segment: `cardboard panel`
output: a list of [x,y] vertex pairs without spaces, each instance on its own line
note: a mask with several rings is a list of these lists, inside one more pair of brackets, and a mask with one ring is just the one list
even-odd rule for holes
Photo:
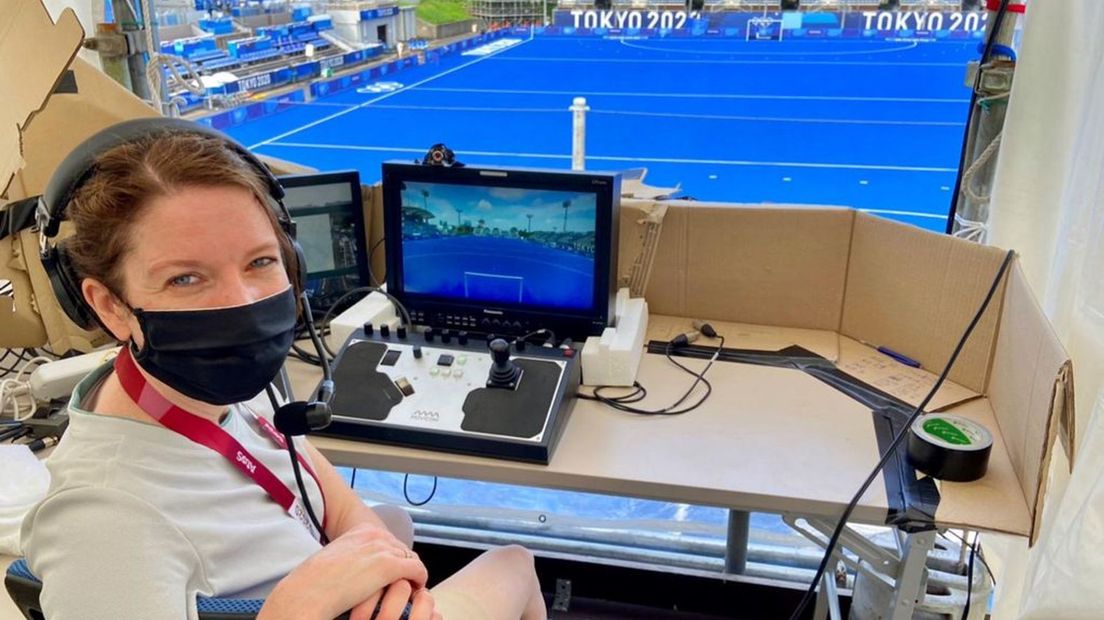
[[9,193],[15,198],[40,194],[58,164],[72,149],[89,136],[106,127],[127,119],[158,116],[157,112],[110,78],[77,57],[68,68],[73,71],[77,93],[57,93],[50,96],[45,107],[28,125],[23,134],[25,167],[17,177]]
[[969,418],[991,430],[994,442],[987,473],[982,479],[969,483],[939,482],[941,498],[936,515],[937,522],[952,527],[982,528],[987,530],[1003,532],[1027,537],[1032,534],[1033,509],[1021,492],[1020,477],[1009,458],[1010,448],[996,420],[991,401],[987,399],[979,399],[951,408],[951,413]]
[[[896,397],[915,407],[919,405],[931,390],[938,378],[937,374],[905,365],[874,349],[849,338],[840,336],[839,341],[840,356],[836,364],[840,369],[872,386]],[[948,407],[979,397],[978,393],[948,380],[944,382],[940,389],[928,404],[926,411],[941,411]]]
[[[857,212],[852,243],[841,327],[842,334],[875,346],[886,346],[921,363],[924,369],[938,374],[946,364],[958,341],[983,300],[1004,257],[1003,250],[931,233],[914,227]],[[982,392],[986,384],[1002,299],[1003,283],[978,324],[948,378],[975,392]]]
[[1045,494],[1045,477],[1060,421],[1064,420],[1069,427],[1067,435],[1072,443],[1075,425],[1067,355],[1030,291],[1020,265],[1016,263],[1010,271],[988,391],[999,427],[1007,445],[1009,457],[1026,501],[1031,508],[1035,526],[1032,530],[1032,542],[1035,536]]
[[0,16],[0,195],[5,194],[13,175],[20,169],[22,163],[20,131],[39,109],[61,76],[63,70],[76,55],[84,33],[72,9],[64,10],[55,26],[45,7],[37,0],[16,0],[5,2]]
[[853,210],[830,208],[762,207],[673,202],[664,221],[655,264],[646,297],[653,313],[756,324],[832,330],[838,329],[845,283]]

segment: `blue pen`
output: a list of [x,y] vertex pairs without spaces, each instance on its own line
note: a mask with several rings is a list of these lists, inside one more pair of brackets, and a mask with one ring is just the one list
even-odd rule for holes
[[884,346],[876,346],[866,341],[860,340],[861,343],[876,349],[879,352],[905,365],[915,368],[921,368],[921,364],[917,361],[911,358]]
[[910,358],[902,354],[880,345],[876,350],[892,358],[905,365],[916,368],[921,368],[921,364],[917,361]]

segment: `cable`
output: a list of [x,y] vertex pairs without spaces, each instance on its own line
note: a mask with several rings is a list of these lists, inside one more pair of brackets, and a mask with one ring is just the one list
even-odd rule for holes
[[291,352],[289,355],[306,363],[316,366],[321,366],[321,361],[318,357],[303,349],[296,344],[293,343],[291,347]]
[[[324,316],[322,321],[321,328],[323,329],[327,328],[331,319],[334,308],[339,307],[342,302],[356,294],[377,292],[387,297],[395,307],[400,318],[407,327],[412,327],[413,323],[408,312],[401,302],[391,294],[379,287],[373,286],[366,286],[352,289],[338,298]],[[326,341],[322,340],[321,342],[323,350],[332,358],[336,358],[337,354],[331,349]]]
[[[385,241],[385,237],[382,237],[372,245],[368,252],[367,261],[369,277],[369,284],[372,286],[382,286],[382,281],[376,278],[372,269],[372,262],[375,251]],[[386,271],[384,275],[386,278]]]
[[304,503],[305,508],[312,523],[319,533],[320,537],[320,542],[324,546],[329,544],[329,540],[322,526],[318,520],[312,508],[303,480],[295,446],[291,435],[285,434],[284,436],[287,443],[287,447],[292,463],[297,485]]
[[942,386],[965,344],[990,303],[1015,253],[1010,249],[1006,254],[981,305],[959,340],[948,361],[935,383],[923,400],[912,412],[870,473],[846,507],[833,532],[826,546],[825,552],[814,577],[796,609],[790,616],[791,620],[797,620],[811,601],[818,586],[832,557],[836,546],[848,519],[861,498],[901,443],[908,434],[912,423],[924,413],[924,409]]
[[0,431],[0,442],[9,440],[13,443],[17,440],[33,432],[32,428],[22,424],[18,424]]
[[543,344],[548,344],[554,347],[557,340],[555,332],[550,329],[542,328],[514,338],[513,342],[522,341],[527,341],[528,338],[539,335],[546,335],[547,338]]
[[[604,396],[601,391],[620,386],[595,386],[591,394],[577,394],[577,398],[596,401],[619,411],[641,415],[680,415],[697,409],[708,399],[712,392],[712,385],[704,376],[717,359],[724,347],[725,337],[718,335],[720,342],[706,366],[699,372],[694,371],[679,362],[671,355],[675,341],[668,342],[665,353],[666,358],[681,370],[693,376],[695,380],[683,395],[674,403],[661,409],[642,409],[629,405],[643,400],[647,394],[646,389],[638,382],[634,382],[632,392],[620,396],[612,397]],[[706,385],[706,390],[697,401],[690,405],[680,408],[691,395],[700,383]]]
[[961,147],[957,176],[951,196],[950,214],[945,233],[951,235],[954,231],[954,217],[956,213],[962,186],[970,142],[969,137],[974,118],[975,109],[978,103],[978,91],[980,87],[983,70],[982,66],[986,64],[994,48],[995,40],[999,33],[1009,4],[1009,0],[1002,0],[993,21],[993,27],[988,36],[977,69],[969,103],[967,120]]
[[966,599],[963,611],[962,620],[968,620],[969,612],[971,604],[972,584],[974,563],[974,559],[977,552],[977,542],[975,538],[975,543],[970,546],[970,553],[967,571],[967,584]]
[[438,483],[438,477],[433,475],[433,485],[429,494],[424,501],[417,502],[411,499],[408,490],[408,485],[410,474],[404,474],[403,487],[403,492],[405,500],[411,505],[417,507],[423,506],[432,500],[436,492]]
[[[988,576],[994,587],[998,584],[995,575],[987,563],[981,551],[980,542],[978,542],[978,558],[982,563],[987,572]],[[966,547],[970,544],[962,537],[950,530],[947,530],[943,536],[946,538],[945,534],[950,534],[954,536],[958,540]]]
[[[308,516],[320,535],[320,541],[324,547],[330,541],[315,514],[304,484],[297,454],[292,436],[286,433],[282,433],[285,439],[287,451],[291,460],[293,471],[298,489]],[[274,412],[281,407],[271,383],[265,386],[265,390]]]
[[[18,422],[31,418],[37,410],[36,402],[31,390],[29,375],[32,370],[32,365],[36,367],[41,364],[54,361],[45,356],[35,355],[24,362],[12,378],[0,379],[0,414],[7,412],[10,406],[13,412],[13,419]],[[28,412],[24,415],[20,401],[20,397],[26,397],[28,402]],[[19,356],[20,361],[28,351],[38,353],[33,349],[25,349]]]
[[[334,383],[331,366],[325,355],[325,346],[318,334],[313,321],[308,318],[305,322],[310,338],[316,350],[316,356],[322,369],[323,377],[318,393],[318,400],[324,403],[328,407],[334,393]],[[307,317],[311,316],[309,297],[304,290],[300,295],[304,310]]]

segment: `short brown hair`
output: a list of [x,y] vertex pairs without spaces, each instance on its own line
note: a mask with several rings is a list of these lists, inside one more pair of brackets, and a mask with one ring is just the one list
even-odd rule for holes
[[296,279],[290,276],[299,269],[296,255],[287,236],[283,233],[275,213],[268,206],[271,201],[266,180],[227,143],[215,137],[189,132],[161,132],[111,148],[96,158],[92,175],[78,190],[66,210],[66,216],[75,226],[75,234],[63,242],[78,279],[93,278],[103,283],[118,296],[123,294],[122,261],[130,248],[130,232],[133,225],[152,199],[169,195],[190,186],[231,186],[246,189],[264,206],[264,211],[277,234],[283,259],[293,286],[297,286]]

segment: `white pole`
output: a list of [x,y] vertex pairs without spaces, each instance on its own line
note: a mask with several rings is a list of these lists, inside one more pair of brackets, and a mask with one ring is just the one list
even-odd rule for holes
[[572,153],[572,170],[585,170],[585,164],[586,112],[590,109],[587,105],[585,97],[575,97],[572,105],[569,109],[573,112],[573,130]]

